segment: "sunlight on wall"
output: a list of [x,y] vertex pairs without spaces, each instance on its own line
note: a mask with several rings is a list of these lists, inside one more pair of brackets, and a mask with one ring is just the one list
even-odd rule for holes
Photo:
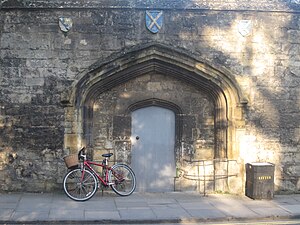
[[240,157],[245,160],[243,161],[246,163],[255,162],[257,161],[256,156],[256,154],[258,151],[256,144],[256,136],[252,135],[247,135],[243,133],[245,132],[242,132],[237,135],[239,135],[238,140],[239,138]]
[[127,99],[132,97],[132,95],[130,93],[124,92],[120,94],[120,98],[126,98]]
[[[231,27],[221,28],[208,27],[204,29],[202,35],[207,36],[212,36],[213,38],[207,40],[207,44],[212,48],[223,53],[229,57],[225,60],[235,59],[241,64],[242,68],[249,68],[241,74],[236,74],[237,81],[243,89],[243,91],[249,99],[249,105],[254,112],[257,112],[258,119],[262,127],[256,127],[254,123],[247,127],[247,133],[243,130],[237,132],[237,140],[239,144],[240,154],[240,158],[247,162],[265,161],[276,162],[277,158],[275,153],[280,150],[279,139],[264,134],[264,128],[274,128],[279,127],[279,114],[278,110],[271,101],[269,96],[265,93],[270,93],[275,94],[281,92],[280,88],[274,89],[281,82],[274,74],[274,69],[276,61],[274,50],[275,43],[273,37],[269,34],[270,30],[268,30],[256,19],[251,19],[252,25],[249,34],[244,36],[239,33],[239,25],[240,19],[238,18],[232,22]],[[274,143],[277,148],[269,148],[270,143]],[[258,88],[257,84],[258,80],[262,83]]]
[[[274,51],[272,47],[274,44],[272,39],[267,37],[264,28],[257,28],[258,25],[254,26],[258,21],[252,21],[254,27],[249,35],[244,37],[239,33],[238,29],[239,21],[241,21],[237,19],[232,22],[232,26],[228,29],[228,26],[222,30],[222,28],[206,27],[203,31],[201,35],[211,37],[207,39],[207,44],[211,47],[218,51],[225,52],[223,53],[231,58],[237,58],[238,60],[244,68],[250,67],[252,77],[253,76],[263,76],[267,75],[268,79],[265,80],[266,86],[271,85],[271,88],[274,86],[273,84],[278,82],[274,76],[273,77],[275,60],[276,60]],[[244,74],[236,74],[239,75],[246,75]]]
[[[270,40],[269,41],[261,29],[253,34],[252,45],[252,71],[253,75],[259,76],[264,75],[269,66],[274,66],[275,59],[275,55],[273,53],[272,55],[272,50],[268,47]],[[268,82],[274,82],[272,81],[268,80],[270,81]]]
[[[275,163],[275,175],[280,179],[275,179],[275,184],[281,187],[283,168],[282,166],[285,161],[284,156],[288,150],[281,142],[279,132],[282,120],[280,109],[277,104],[274,104],[277,99],[282,97],[285,92],[283,86],[284,68],[289,67],[287,52],[282,51],[282,44],[277,40],[284,36],[282,29],[292,18],[286,17],[277,18],[277,14],[276,17],[271,15],[269,23],[273,22],[277,24],[271,30],[269,24],[264,24],[259,18],[251,18],[253,25],[252,30],[249,35],[243,36],[238,32],[238,24],[241,18],[237,18],[232,22],[230,27],[206,27],[201,34],[205,36],[206,43],[210,48],[215,49],[216,55],[222,52],[225,57],[221,58],[224,62],[224,66],[229,68],[233,65],[240,65],[241,70],[231,67],[233,73],[243,92],[248,99],[248,108],[250,112],[246,127],[236,131],[236,142],[239,150],[234,157],[241,159],[243,163],[258,162],[268,162]],[[295,133],[295,140],[298,139],[296,132]],[[280,66],[277,65],[280,61]]]
[[263,143],[263,136],[259,134],[253,135],[247,135],[242,133],[244,132],[241,132],[238,137],[239,141],[240,153],[240,157],[245,160],[244,161],[245,163],[258,162],[274,162],[278,160],[278,155],[275,153],[281,150],[281,148],[278,141],[274,141],[273,144],[268,143],[265,147],[262,143]]
[[93,110],[95,111],[100,109],[100,105],[95,103],[93,106]]

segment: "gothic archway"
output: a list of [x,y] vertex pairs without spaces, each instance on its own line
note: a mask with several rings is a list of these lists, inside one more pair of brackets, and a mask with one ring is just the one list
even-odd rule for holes
[[66,127],[65,138],[65,146],[72,152],[76,152],[80,145],[88,144],[91,135],[88,131],[92,121],[92,109],[95,99],[101,94],[119,85],[137,77],[153,72],[164,74],[190,84],[205,92],[213,102],[215,110],[214,122],[215,126],[215,148],[214,159],[237,159],[239,156],[239,150],[235,141],[236,129],[244,124],[243,111],[243,107],[247,102],[233,76],[223,68],[217,65],[212,65],[206,62],[197,56],[191,56],[188,51],[175,49],[168,46],[157,44],[149,44],[142,46],[138,46],[116,56],[112,56],[104,61],[100,61],[94,64],[86,71],[78,76],[78,80],[73,85],[71,92],[67,93],[63,96],[62,103],[66,104],[66,113],[69,127]]

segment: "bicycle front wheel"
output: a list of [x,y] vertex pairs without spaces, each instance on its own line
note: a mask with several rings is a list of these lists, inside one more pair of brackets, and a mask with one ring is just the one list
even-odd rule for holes
[[89,199],[96,193],[97,189],[97,178],[88,170],[75,169],[67,173],[63,181],[64,192],[65,192],[67,196],[73,200],[78,201],[85,201]]
[[117,164],[113,166],[109,172],[109,179],[110,185],[114,192],[121,196],[126,196],[131,195],[134,191],[136,187],[136,180],[135,175],[131,168],[128,166],[124,164]]

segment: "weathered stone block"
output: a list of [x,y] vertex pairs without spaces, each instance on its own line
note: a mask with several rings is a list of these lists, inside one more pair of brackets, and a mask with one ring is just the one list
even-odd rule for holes
[[195,150],[195,159],[200,159],[209,160],[214,158],[214,153],[213,149],[209,148],[209,149],[202,148],[201,146],[196,145]]

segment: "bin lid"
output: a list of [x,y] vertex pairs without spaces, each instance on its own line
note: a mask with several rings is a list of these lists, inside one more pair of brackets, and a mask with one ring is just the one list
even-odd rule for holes
[[254,163],[249,163],[250,165],[255,166],[274,166],[274,164],[266,162],[252,162]]

